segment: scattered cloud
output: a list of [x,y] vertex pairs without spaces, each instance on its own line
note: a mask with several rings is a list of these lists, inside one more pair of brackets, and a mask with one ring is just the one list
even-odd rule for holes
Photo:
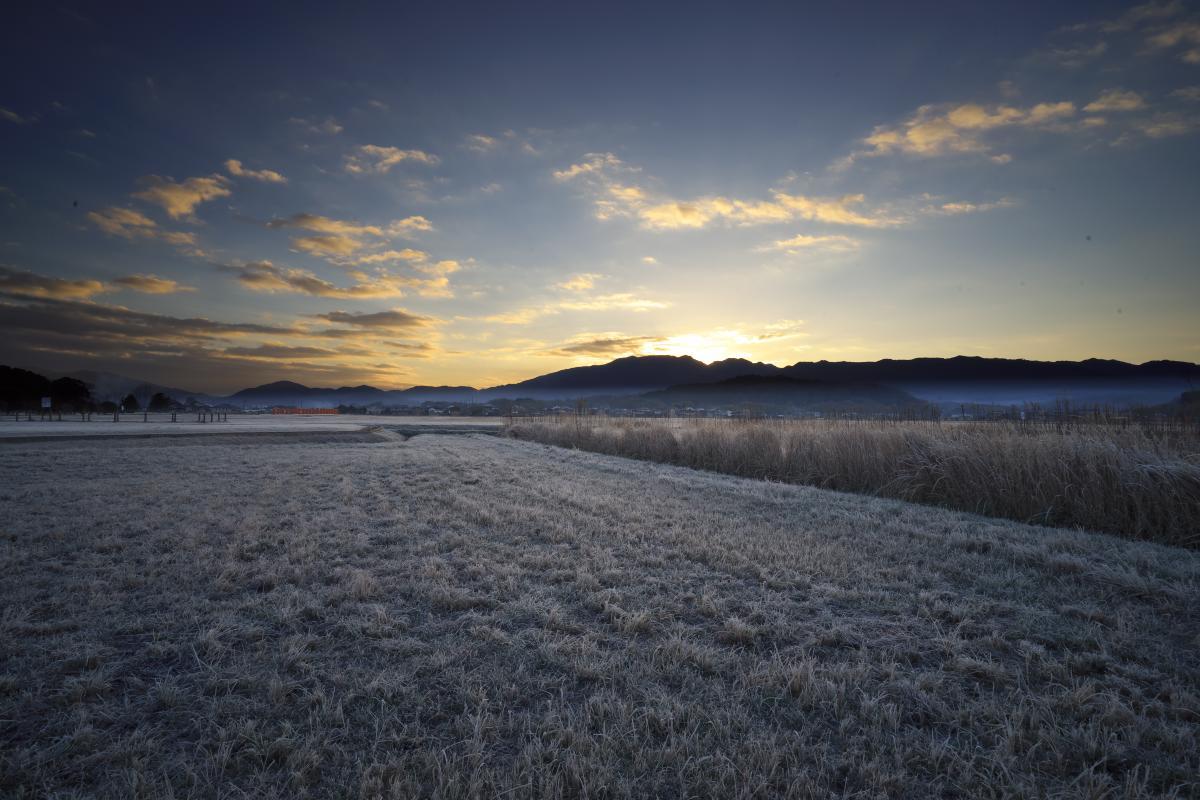
[[629,174],[639,172],[638,168],[628,166],[611,153],[587,154],[583,161],[552,173],[558,181],[582,181],[593,192],[596,218],[604,220],[620,217],[635,218],[643,229],[659,231],[697,229],[718,223],[746,226],[803,220],[839,225],[867,227],[886,227],[899,224],[899,220],[880,213],[863,209],[865,195],[854,194],[837,197],[809,197],[777,190],[770,191],[771,199],[745,200],[720,196],[707,196],[689,200],[673,199],[624,182]]
[[931,205],[926,209],[926,213],[956,216],[960,215],[985,212],[1000,209],[1014,207],[1017,203],[1011,198],[1002,198],[992,202],[977,203],[957,201]]
[[1190,86],[1171,91],[1171,96],[1189,102],[1200,102],[1200,86]]
[[136,274],[117,278],[108,284],[95,279],[65,279],[41,275],[29,271],[0,266],[0,295],[67,300],[86,300],[99,294],[125,289],[148,294],[168,294],[180,292],[194,291],[193,287],[183,286],[175,281],[152,275]]
[[401,250],[390,250],[364,255],[355,259],[353,263],[360,265],[403,262],[422,262],[428,260],[428,253],[410,248],[405,248]]
[[403,331],[426,328],[437,323],[436,319],[416,314],[401,308],[386,311],[363,313],[336,311],[315,315],[319,319],[332,323],[363,329],[393,331]]
[[228,173],[237,177],[243,177],[258,181],[270,183],[278,183],[282,184],[287,183],[287,178],[278,172],[268,169],[255,170],[247,169],[243,166],[242,162],[236,159],[230,159],[225,162],[225,167]]
[[181,247],[194,247],[196,243],[195,235],[189,232],[164,231],[153,220],[136,210],[118,207],[110,207],[97,211],[86,213],[86,219],[107,234],[131,240],[136,239],[157,239]]
[[143,237],[151,237],[157,235],[157,224],[151,219],[140,212],[130,209],[115,207],[111,207],[95,212],[88,212],[86,218],[106,233],[129,239]]
[[325,358],[344,357],[347,353],[345,348],[335,350],[310,346],[292,346],[276,343],[269,343],[252,346],[242,346],[228,347],[221,350],[221,354],[261,360],[288,360],[312,358]]
[[1148,24],[1153,24],[1177,15],[1183,11],[1182,3],[1177,0],[1169,0],[1165,2],[1148,2],[1131,8],[1119,17],[1114,19],[1090,21],[1068,26],[1065,30],[1071,32],[1098,30],[1105,33],[1114,33],[1132,30]]
[[670,303],[642,298],[630,293],[615,293],[604,295],[562,301],[558,303],[555,310],[591,311],[608,310],[618,310],[640,312],[658,309],[663,309],[669,307]]
[[86,299],[111,289],[103,283],[92,279],[69,279],[57,278],[0,265],[0,295],[13,295],[36,298],[61,299]]
[[[573,292],[574,296],[550,300],[540,304],[494,314],[483,317],[483,321],[512,325],[524,325],[546,316],[556,315],[564,312],[623,311],[636,313],[669,308],[671,303],[642,297],[630,292],[611,293],[602,295],[586,295],[587,289],[580,284],[578,288],[567,290]],[[559,284],[557,288],[565,288],[564,284]],[[602,276],[590,276],[594,279]]]
[[1134,111],[1143,108],[1146,104],[1143,98],[1136,92],[1118,89],[1112,89],[1102,92],[1098,98],[1085,106],[1083,110],[1090,113],[1123,112]]
[[1098,41],[1092,44],[1081,44],[1072,46],[1052,48],[1044,53],[1047,58],[1064,67],[1071,69],[1077,69],[1102,56],[1108,49],[1107,43],[1103,41]]
[[649,336],[627,336],[617,333],[607,334],[581,334],[548,351],[549,354],[571,357],[580,356],[609,359],[624,356],[641,354],[648,346],[663,341],[663,337]]
[[811,235],[799,234],[790,238],[776,240],[757,249],[761,251],[782,251],[794,256],[804,253],[843,253],[858,249],[860,245],[859,240],[843,235]]
[[387,227],[386,234],[390,236],[398,236],[407,238],[419,232],[425,232],[433,230],[433,225],[425,216],[415,215],[394,222]]
[[472,134],[467,136],[464,145],[468,149],[478,153],[485,153],[493,151],[499,146],[500,142],[497,138],[481,134]]
[[436,156],[417,149],[402,149],[388,146],[368,145],[361,145],[345,157],[345,171],[355,174],[386,174],[394,166],[405,161],[412,161],[431,166],[439,163],[440,159]]
[[354,222],[333,219],[325,216],[303,213],[299,213],[286,218],[273,219],[266,223],[267,228],[293,228],[327,234],[356,236],[361,235],[384,236],[384,229],[378,226],[364,225]]
[[656,257],[650,256],[644,256],[641,260],[643,264],[650,266],[656,265],[659,263]]
[[[292,243],[296,249],[317,256],[329,258],[346,258],[361,250],[383,242],[374,243],[371,239],[385,240],[392,237],[408,237],[418,231],[428,231],[433,227],[425,217],[416,216],[398,220],[385,226],[360,224],[307,213],[301,213],[285,218],[279,218],[268,221],[266,227],[274,229],[295,229],[309,231],[316,235],[294,237]],[[398,251],[392,250],[383,253],[363,256],[352,263],[382,263],[395,257],[407,260],[419,260],[412,257],[421,251],[406,249]]]
[[22,115],[9,109],[0,106],[0,119],[19,125],[29,124],[37,121],[37,115]]
[[553,176],[556,180],[567,181],[583,175],[596,174],[608,171],[639,172],[640,168],[628,166],[612,153],[588,153],[580,163],[574,164],[564,169],[554,171]]
[[398,353],[399,357],[424,359],[429,358],[436,352],[437,348],[426,342],[411,342],[387,341],[380,344]]
[[366,245],[360,240],[349,236],[335,235],[317,235],[292,238],[293,245],[300,250],[317,256],[349,256]]
[[126,289],[145,294],[160,295],[195,291],[194,287],[183,285],[174,280],[160,277],[152,274],[135,274],[117,278],[112,282],[116,287]]
[[556,287],[567,291],[578,292],[589,290],[593,288],[597,280],[604,276],[593,273],[582,273],[574,276],[565,281],[556,284]]
[[221,197],[229,196],[228,179],[221,175],[189,178],[179,183],[168,177],[152,175],[142,178],[140,183],[144,188],[132,195],[137,198],[161,206],[172,219],[186,218],[191,216],[194,210],[199,204]]
[[302,118],[292,117],[290,122],[301,127],[308,132],[313,134],[334,135],[341,133],[344,129],[342,125],[333,117],[327,117],[322,120],[307,118]]
[[1193,116],[1189,116],[1176,112],[1161,112],[1147,119],[1138,120],[1134,124],[1135,129],[1150,138],[1157,139],[1185,135],[1200,130],[1200,118]]
[[488,315],[481,318],[483,321],[511,325],[523,325],[531,322],[547,313],[553,313],[540,308],[534,308],[530,307]]
[[1182,47],[1178,57],[1187,64],[1200,64],[1200,22],[1190,21],[1183,21],[1169,26],[1150,35],[1147,39],[1147,44],[1150,48],[1159,50],[1174,49]]
[[373,275],[361,272],[352,273],[355,283],[349,286],[339,286],[306,270],[286,267],[263,260],[244,263],[220,264],[216,267],[223,272],[233,275],[240,284],[253,291],[271,293],[291,293],[339,299],[377,299],[402,297],[410,290],[426,296],[446,296],[448,292],[446,279],[442,274],[431,278],[398,274],[382,271]]
[[[185,318],[137,311],[92,300],[18,294],[0,287],[0,349],[7,353],[37,353],[44,365],[89,363],[100,369],[110,369],[134,359],[144,373],[156,380],[194,386],[197,380],[230,390],[266,380],[288,379],[320,385],[328,381],[341,385],[368,382],[386,387],[408,371],[393,364],[379,364],[380,338],[396,336],[387,326],[312,328],[311,323],[279,325],[217,321],[201,317]],[[406,334],[426,328],[401,325],[402,318],[390,320]],[[313,341],[338,342],[335,359],[333,347],[313,346]],[[395,357],[422,357],[420,344],[409,353]]]
[[545,130],[527,129],[522,132],[510,129],[496,134],[489,134],[477,133],[466,136],[463,143],[464,148],[479,154],[495,153],[499,151],[518,152],[528,156],[535,156],[540,154],[541,150],[534,142],[545,138],[550,132]]
[[860,150],[850,158],[882,156],[897,153],[925,157],[967,153],[988,154],[992,148],[985,138],[989,132],[1004,128],[1038,128],[1051,126],[1075,115],[1076,107],[1071,101],[1041,103],[1025,108],[1005,105],[991,106],[973,103],[945,106],[925,105],[903,122],[893,126],[878,126],[863,142],[865,149]]
[[178,344],[189,345],[216,339],[254,335],[285,335],[303,333],[296,328],[250,323],[228,323],[202,318],[181,318],[160,314],[135,311],[127,308],[82,301],[75,298],[57,297],[48,292],[34,296],[19,304],[8,304],[0,316],[0,329],[7,331],[35,332],[45,337],[48,347],[56,338],[72,343],[86,342],[89,348],[111,347],[118,352],[131,345],[160,348]]

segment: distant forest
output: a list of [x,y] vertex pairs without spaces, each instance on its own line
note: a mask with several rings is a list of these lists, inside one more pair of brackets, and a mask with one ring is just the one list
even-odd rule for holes
[[[92,411],[109,412],[118,410],[118,404],[109,401],[96,402],[87,383],[74,378],[64,377],[52,380],[32,371],[0,365],[0,405],[6,413],[40,410],[42,397],[51,397],[52,410],[73,413]],[[148,402],[147,411],[168,411],[172,404],[171,398],[158,392]],[[129,412],[142,410],[135,395],[129,394],[122,401],[120,409]]]

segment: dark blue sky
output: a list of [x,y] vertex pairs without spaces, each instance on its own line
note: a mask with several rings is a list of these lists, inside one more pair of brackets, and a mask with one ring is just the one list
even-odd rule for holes
[[5,319],[0,361],[47,369],[102,368],[212,390],[283,376],[323,383],[496,383],[630,353],[685,352],[707,359],[737,355],[773,361],[977,354],[1047,358],[1188,359],[1200,357],[1196,134],[1200,127],[1200,18],[1189,4],[653,4],[287,4],[47,7],[10,14],[0,50],[0,313]]

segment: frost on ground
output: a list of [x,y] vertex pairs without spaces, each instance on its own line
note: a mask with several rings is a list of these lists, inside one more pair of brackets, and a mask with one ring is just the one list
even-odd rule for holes
[[190,439],[0,444],[0,796],[29,796],[695,797],[1196,796],[1200,788],[1200,553],[1092,534],[1038,528],[897,502],[710,474],[494,437],[419,435],[409,439],[193,443]]

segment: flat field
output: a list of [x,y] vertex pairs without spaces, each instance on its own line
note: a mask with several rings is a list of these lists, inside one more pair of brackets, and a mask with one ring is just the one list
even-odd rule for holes
[[375,433],[0,442],[0,796],[71,797],[1190,797],[1200,790],[1200,552],[1099,534],[1035,527],[895,501],[710,473],[480,434],[410,436],[387,430]]

